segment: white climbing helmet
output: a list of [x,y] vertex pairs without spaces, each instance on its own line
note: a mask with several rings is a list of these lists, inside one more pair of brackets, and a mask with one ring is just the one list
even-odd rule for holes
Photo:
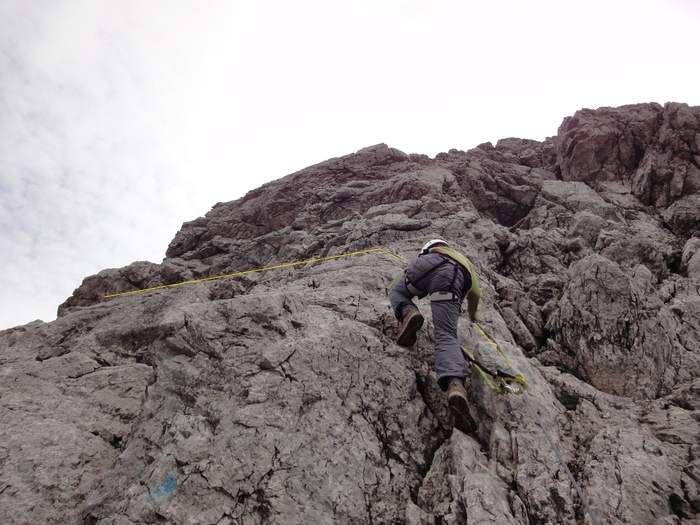
[[422,247],[421,254],[427,254],[431,248],[437,245],[442,244],[449,247],[449,242],[448,244],[445,240],[439,239],[433,239],[429,241]]

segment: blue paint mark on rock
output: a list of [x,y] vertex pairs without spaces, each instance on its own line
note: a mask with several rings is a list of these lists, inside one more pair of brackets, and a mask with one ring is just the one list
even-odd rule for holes
[[166,478],[151,492],[150,497],[151,500],[156,500],[171,493],[175,489],[177,482],[175,478],[169,473]]

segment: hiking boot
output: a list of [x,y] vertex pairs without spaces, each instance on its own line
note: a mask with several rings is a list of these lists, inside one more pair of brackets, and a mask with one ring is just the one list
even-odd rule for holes
[[416,306],[410,306],[403,312],[403,320],[399,324],[399,330],[397,338],[397,344],[404,347],[413,346],[417,339],[417,331],[423,326],[424,319]]
[[453,383],[449,385],[447,392],[448,404],[454,417],[454,427],[466,434],[470,434],[475,432],[477,428],[476,423],[469,413],[466,388],[458,383]]

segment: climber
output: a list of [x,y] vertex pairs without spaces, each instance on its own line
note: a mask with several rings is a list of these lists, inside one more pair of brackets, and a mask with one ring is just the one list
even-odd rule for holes
[[467,310],[472,321],[478,321],[481,290],[471,262],[442,239],[433,239],[424,245],[417,259],[411,262],[402,276],[391,289],[389,298],[399,325],[397,344],[404,346],[413,346],[417,339],[417,332],[423,324],[424,319],[412,298],[430,296],[434,330],[434,354],[438,386],[447,393],[448,403],[455,420],[455,427],[465,433],[476,431],[476,424],[468,410],[467,394],[464,383],[466,377],[464,356],[457,338],[458,321],[463,300],[467,298]]

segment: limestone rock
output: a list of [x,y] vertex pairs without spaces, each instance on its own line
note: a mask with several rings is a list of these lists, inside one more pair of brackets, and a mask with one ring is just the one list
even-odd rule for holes
[[[594,523],[576,490],[577,485],[600,523],[677,524],[700,522],[700,246],[698,240],[700,185],[700,108],[672,103],[583,110],[564,120],[557,135],[542,142],[510,138],[467,151],[451,150],[433,159],[379,145],[321,163],[265,185],[235,202],[217,204],[207,215],[184,224],[171,243],[162,264],[140,262],[87,277],[51,323],[36,322],[0,333],[0,521],[9,524],[29,523],[111,525],[146,523],[219,525],[285,523],[461,524],[577,524]],[[391,282],[428,238],[445,237],[472,260],[484,289],[480,330],[463,317],[459,339],[486,367],[523,373],[529,386],[523,396],[496,394],[473,368],[467,380],[471,410],[480,427],[473,436],[456,432],[433,371],[432,320],[427,302],[418,303],[427,320],[414,348],[394,345],[396,323],[386,298]]]

